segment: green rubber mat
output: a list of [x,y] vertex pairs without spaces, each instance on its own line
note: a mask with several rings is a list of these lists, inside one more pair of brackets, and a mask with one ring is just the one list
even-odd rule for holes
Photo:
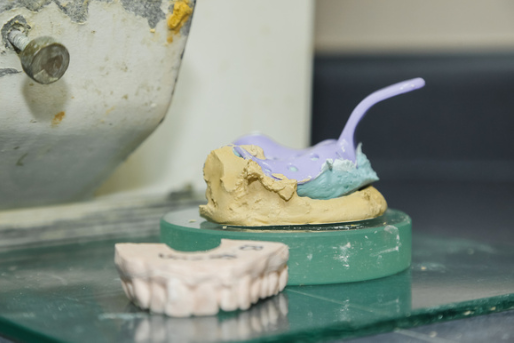
[[174,319],[141,311],[129,303],[122,290],[113,260],[114,252],[113,245],[117,242],[159,242],[157,236],[135,239],[118,239],[12,251],[0,253],[0,334],[17,340],[43,342],[205,342],[248,341],[285,342],[290,341],[315,342],[338,338],[355,337],[436,322],[472,316],[514,308],[514,250],[512,246],[498,246],[466,240],[413,235],[412,268],[395,275],[368,281],[331,285],[289,286],[278,296],[260,302],[247,311],[220,314],[216,316]]

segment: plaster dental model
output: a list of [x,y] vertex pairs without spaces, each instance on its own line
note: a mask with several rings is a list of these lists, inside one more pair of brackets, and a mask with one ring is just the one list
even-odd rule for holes
[[133,244],[127,243],[115,245],[115,261],[125,293],[140,308],[175,317],[214,315],[221,309],[225,311],[232,311],[238,309],[245,310],[260,299],[278,294],[287,285],[289,251],[287,246],[281,243],[222,239],[220,246],[212,250],[188,253],[176,251],[163,244]]
[[311,224],[333,223],[355,221],[374,218],[383,214],[387,208],[387,204],[383,196],[370,184],[378,179],[368,160],[361,150],[361,146],[356,146],[354,138],[355,129],[370,107],[381,101],[423,87],[425,83],[423,79],[418,78],[398,83],[374,92],[359,103],[352,113],[338,140],[327,140],[307,149],[299,150],[284,147],[261,135],[251,135],[238,139],[233,146],[228,146],[212,151],[205,162],[204,177],[207,184],[206,196],[209,204],[200,206],[200,214],[207,219],[222,224],[248,226]]

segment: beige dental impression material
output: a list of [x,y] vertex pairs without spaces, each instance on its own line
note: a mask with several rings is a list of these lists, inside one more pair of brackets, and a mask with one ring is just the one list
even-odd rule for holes
[[[373,218],[383,214],[388,207],[383,195],[372,186],[367,187],[342,197],[326,200],[312,199],[308,197],[302,197],[297,194],[297,181],[283,176],[278,180],[265,175],[261,167],[251,159],[244,159],[235,155],[231,146],[225,146],[210,153],[205,163],[204,170],[204,177],[207,184],[206,196],[209,204],[200,206],[200,215],[214,222],[231,225],[249,226],[311,224],[348,222]],[[250,146],[246,148],[257,157],[263,157],[262,149],[256,146]]]
[[221,239],[221,245],[213,250],[189,253],[176,251],[163,244],[138,244],[124,243],[115,245],[115,261],[125,293],[140,308],[177,317],[212,315],[217,314],[220,308],[225,311],[232,311],[238,309],[245,310],[260,299],[272,296],[283,290],[287,283],[288,275],[287,261],[289,256],[288,247],[281,243]]

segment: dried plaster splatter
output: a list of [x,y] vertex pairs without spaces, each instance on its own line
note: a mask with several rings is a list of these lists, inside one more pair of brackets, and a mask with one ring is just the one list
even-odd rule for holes
[[[93,1],[107,3],[119,2],[115,0],[38,0],[34,1],[28,0],[10,0],[10,1],[0,1],[0,13],[19,8],[25,8],[33,12],[37,12],[53,3],[66,15],[74,22],[83,23],[87,21],[89,4]],[[155,28],[158,22],[166,18],[165,14],[161,9],[164,0],[148,0],[144,1],[138,0],[119,0],[125,10],[148,20],[148,23],[151,28]]]
[[[351,243],[347,241],[347,244],[339,247],[339,252],[334,258],[335,260],[340,261],[345,268],[349,268],[350,267],[349,260],[351,253],[350,254],[351,247]],[[337,250],[337,247],[332,248]]]
[[193,9],[189,0],[179,0],[174,3],[172,13],[168,16],[167,20],[167,24],[169,29],[169,34],[167,39],[168,43],[173,42],[173,37],[181,32],[180,31],[189,20],[193,12]]

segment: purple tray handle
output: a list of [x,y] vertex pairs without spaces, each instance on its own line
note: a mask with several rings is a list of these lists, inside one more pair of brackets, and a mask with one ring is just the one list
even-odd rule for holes
[[[320,174],[323,165],[327,159],[345,159],[355,162],[356,158],[356,146],[354,134],[359,123],[369,109],[377,103],[386,99],[421,88],[426,84],[422,78],[416,78],[388,86],[371,94],[359,103],[350,116],[338,140],[325,140],[310,148],[298,150],[285,147],[262,135],[256,134],[242,137],[234,142],[236,151],[243,157],[252,159],[260,165],[266,175],[273,177],[273,174],[282,174],[291,179],[296,179],[300,185],[315,178]],[[261,160],[253,156],[244,149],[240,148],[239,145],[256,145],[261,147],[267,159]]]
[[338,140],[338,144],[342,147],[345,152],[348,159],[355,162],[356,143],[354,134],[359,123],[369,109],[374,105],[379,102],[401,94],[422,88],[425,84],[424,79],[420,78],[413,79],[394,84],[376,91],[368,96],[358,104],[351,114]]

